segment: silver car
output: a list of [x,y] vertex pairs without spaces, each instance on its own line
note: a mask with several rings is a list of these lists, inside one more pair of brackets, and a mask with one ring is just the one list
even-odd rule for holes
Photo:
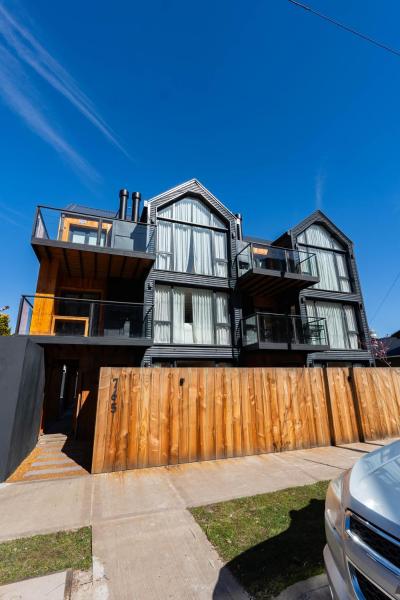
[[331,482],[327,492],[325,512],[325,523],[327,542],[324,552],[324,558],[332,595],[335,600],[377,600],[400,599],[400,440],[362,457],[352,468]]

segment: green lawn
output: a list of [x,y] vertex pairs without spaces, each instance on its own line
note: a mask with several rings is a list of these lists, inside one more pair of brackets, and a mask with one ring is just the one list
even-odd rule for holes
[[9,541],[0,544],[0,585],[28,578],[40,576],[70,568],[74,569],[87,570],[91,567],[92,558],[91,539],[91,527],[86,527],[74,531],[60,532],[47,535],[41,535]]
[[322,552],[325,544],[324,523],[324,501],[327,488],[329,482],[319,482],[311,485],[286,489],[281,491],[244,498],[191,509],[193,515],[227,566],[253,598],[258,600],[272,598],[291,584],[323,572],[323,559]]

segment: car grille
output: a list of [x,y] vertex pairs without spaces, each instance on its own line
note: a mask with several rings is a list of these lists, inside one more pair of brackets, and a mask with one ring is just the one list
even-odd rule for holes
[[367,546],[384,559],[399,569],[400,569],[400,542],[372,525],[367,524],[351,513],[347,528],[350,534],[358,538]]
[[350,565],[350,569],[352,577],[353,586],[355,590],[357,598],[364,600],[388,600],[389,596],[383,592],[357,569],[354,566]]

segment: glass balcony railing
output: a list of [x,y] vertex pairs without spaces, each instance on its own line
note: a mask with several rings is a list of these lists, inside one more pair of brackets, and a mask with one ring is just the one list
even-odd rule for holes
[[21,335],[35,335],[125,338],[141,340],[151,340],[153,336],[152,307],[146,307],[142,304],[117,302],[101,300],[82,299],[44,295],[33,295],[31,296],[22,296],[19,311],[15,333]]
[[107,248],[125,251],[151,253],[155,253],[155,226],[153,225],[114,218],[108,218],[74,211],[43,206],[39,206],[36,212],[32,235],[32,239],[50,240],[103,248]]
[[313,275],[317,272],[316,265],[316,254],[305,251],[302,251],[278,247],[270,245],[255,243],[250,242],[246,245],[236,257],[237,262],[238,276],[239,277],[256,268],[296,274]]
[[254,344],[287,344],[296,345],[329,346],[325,318],[317,318],[303,317],[295,315],[286,315],[270,313],[256,313],[242,319],[242,342],[243,346],[248,346]]

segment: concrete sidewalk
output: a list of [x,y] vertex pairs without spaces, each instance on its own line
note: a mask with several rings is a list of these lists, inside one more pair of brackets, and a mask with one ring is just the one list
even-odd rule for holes
[[225,570],[221,573],[222,563],[199,527],[185,508],[272,491],[332,478],[353,465],[362,455],[390,441],[353,444],[336,447],[329,447],[149,469],[138,471],[129,471],[54,481],[8,484],[0,487],[0,540],[92,525],[93,531],[94,578],[98,585],[96,597],[123,600],[150,598],[196,599],[245,598],[245,594]]

